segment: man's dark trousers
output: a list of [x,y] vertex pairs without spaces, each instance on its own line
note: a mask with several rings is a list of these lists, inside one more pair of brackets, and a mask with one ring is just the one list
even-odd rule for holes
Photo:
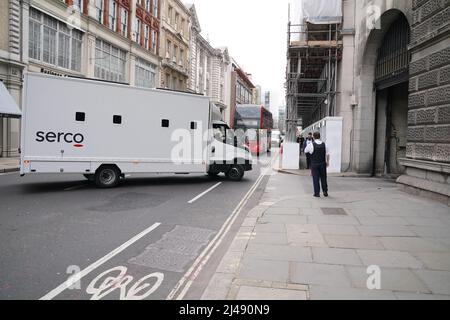
[[324,193],[328,193],[327,176],[327,168],[326,163],[320,164],[314,164],[314,162],[311,166],[313,179],[314,189],[314,195],[316,196],[320,196],[320,185],[322,186],[322,190]]

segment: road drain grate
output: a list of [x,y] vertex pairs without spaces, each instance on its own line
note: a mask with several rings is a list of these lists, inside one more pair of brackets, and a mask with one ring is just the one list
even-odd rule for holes
[[348,215],[344,209],[342,208],[321,208],[322,211],[324,215],[331,215],[342,216],[346,216]]

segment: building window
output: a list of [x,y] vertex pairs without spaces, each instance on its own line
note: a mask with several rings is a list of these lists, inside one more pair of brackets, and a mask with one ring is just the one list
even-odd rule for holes
[[121,19],[121,34],[125,37],[129,36],[128,35],[128,12],[127,10],[122,8]]
[[151,12],[151,0],[145,0],[145,8],[147,12]]
[[172,23],[173,9],[170,5],[168,8],[168,13],[167,20],[169,25],[173,24]]
[[103,8],[104,3],[103,0],[95,0],[95,16],[98,22],[102,23],[103,25],[103,18],[104,6]]
[[65,26],[62,23],[59,27],[58,40],[58,66],[68,69],[70,68],[70,29]]
[[124,83],[125,81],[126,57],[126,52],[107,43],[97,38],[96,43],[95,68],[95,77],[101,79],[109,81],[121,82]]
[[144,32],[144,45],[145,49],[149,50],[150,34],[150,27],[147,25],[145,25]]
[[153,0],[153,15],[158,18],[159,18],[159,0]]
[[135,20],[135,32],[134,30],[135,36],[135,41],[139,44],[140,44],[141,30],[141,22],[137,17]]
[[175,44],[174,49],[172,60],[175,63],[177,63],[178,55],[178,45],[177,47]]
[[177,88],[178,82],[176,77],[174,75],[172,78],[171,88],[172,90],[176,90]]
[[183,36],[184,36],[185,24],[185,19],[182,19],[181,22],[180,31]]
[[144,60],[139,58],[137,58],[136,63],[135,74],[136,72],[136,80],[135,82],[137,87],[155,88],[156,86],[156,65],[155,65]]
[[171,88],[171,78],[170,74],[166,74],[166,78],[165,85],[166,88]]
[[180,52],[179,63],[180,66],[184,66],[184,50],[180,48]]
[[158,44],[157,32],[154,30],[152,30],[152,52],[155,54],[157,54],[157,42]]
[[177,30],[179,30],[179,22],[180,16],[177,12],[175,15],[175,30],[179,31]]
[[55,19],[31,7],[30,12],[29,35],[29,57],[33,59],[66,69],[70,69],[76,71],[81,71],[82,34],[79,30],[73,29],[69,29],[66,24]]
[[41,51],[42,47],[41,45],[42,39],[41,35],[42,33],[41,28],[42,30],[42,16],[40,12],[31,8],[30,11],[29,34],[29,57],[37,60],[41,60]]
[[116,1],[114,0],[110,0],[109,3],[109,28],[114,31],[118,30],[117,29],[117,15],[116,17],[117,12],[117,8]]
[[170,40],[167,40],[166,49],[166,58],[169,59],[170,59],[172,50],[172,44]]
[[82,13],[84,8],[83,4],[84,0],[73,0],[73,6],[77,7],[78,11]]
[[170,124],[169,120],[167,119],[163,119],[161,125],[163,128],[168,128]]
[[56,45],[57,39],[57,27],[58,23],[57,20],[49,16],[44,15],[43,40],[43,61],[55,65],[56,63],[56,53],[57,49]]

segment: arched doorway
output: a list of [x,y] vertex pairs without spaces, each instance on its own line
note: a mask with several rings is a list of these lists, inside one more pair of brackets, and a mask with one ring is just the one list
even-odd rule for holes
[[376,90],[376,105],[374,143],[374,154],[373,173],[377,175],[401,175],[405,169],[398,160],[406,157],[407,128],[408,108],[409,78],[409,69],[410,55],[408,51],[408,45],[410,41],[410,27],[406,18],[403,14],[399,13],[397,17],[389,27],[384,35],[381,45],[377,52],[377,60],[375,68],[375,74],[374,87]]

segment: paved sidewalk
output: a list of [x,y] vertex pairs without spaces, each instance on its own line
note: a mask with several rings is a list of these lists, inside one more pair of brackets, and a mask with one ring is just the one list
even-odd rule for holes
[[19,158],[1,158],[0,156],[0,173],[13,172],[19,171],[20,167],[19,166]]
[[[381,179],[330,177],[330,197],[318,199],[312,197],[312,184],[309,176],[275,173],[270,179],[259,205],[250,211],[238,234],[220,264],[202,297],[207,300],[245,300],[366,299],[450,299],[450,210],[448,206],[434,201],[409,195],[398,190],[394,182]],[[381,268],[381,290],[367,290],[367,268],[373,264]]]

